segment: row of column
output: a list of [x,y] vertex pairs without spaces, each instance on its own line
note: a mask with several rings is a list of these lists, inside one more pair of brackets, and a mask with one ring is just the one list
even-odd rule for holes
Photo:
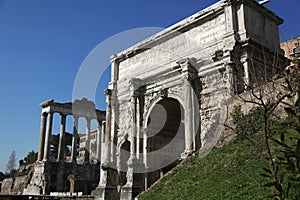
[[[54,115],[53,111],[48,113],[44,112],[41,116],[40,132],[40,136],[38,152],[38,157],[37,161],[48,160],[50,152],[50,145],[52,133],[53,113]],[[60,129],[58,149],[57,157],[57,161],[64,160],[65,137],[66,121],[66,117],[68,116],[64,114],[60,114],[61,116]],[[73,116],[74,119],[73,126],[72,149],[71,154],[71,162],[76,162],[76,159],[79,135],[78,134],[78,121],[79,117],[77,116]],[[90,141],[91,123],[91,119],[90,118],[86,118],[87,122],[86,129],[85,152],[84,160],[85,162],[89,162]],[[99,152],[99,148],[97,148],[97,156],[99,157],[100,153]],[[100,136],[97,136],[97,144],[99,139],[98,137]],[[97,135],[100,135],[99,131]]]

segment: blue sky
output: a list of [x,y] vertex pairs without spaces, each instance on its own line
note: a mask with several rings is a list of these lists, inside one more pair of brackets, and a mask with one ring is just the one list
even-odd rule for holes
[[[37,150],[39,135],[39,127],[41,110],[39,104],[44,101],[52,98],[60,102],[67,102],[72,100],[72,93],[74,81],[81,64],[90,51],[106,39],[116,34],[130,29],[144,27],[167,27],[218,1],[215,0],[179,0],[175,1],[167,0],[138,0],[125,1],[121,0],[112,1],[100,0],[63,0],[0,0],[0,122],[0,171],[4,171],[11,152],[16,151],[18,160],[23,158],[30,150]],[[272,0],[266,5],[286,21],[280,28],[281,40],[287,40],[300,35],[300,28],[299,24],[300,14],[300,0]],[[108,79],[107,73],[99,84],[96,95],[96,104],[99,109],[105,109],[102,92]]]

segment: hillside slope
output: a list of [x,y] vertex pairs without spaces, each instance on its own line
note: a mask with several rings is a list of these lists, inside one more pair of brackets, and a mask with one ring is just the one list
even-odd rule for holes
[[141,200],[158,199],[198,199],[202,200],[217,199],[256,199],[267,199],[265,194],[258,184],[268,182],[267,179],[259,175],[259,174],[263,173],[262,167],[267,166],[267,162],[253,151],[252,147],[248,146],[247,141],[240,141],[238,142],[233,142],[221,148],[214,148],[205,158],[199,158],[198,154],[185,161],[174,169],[170,174],[166,176],[157,184],[152,187],[138,198]]

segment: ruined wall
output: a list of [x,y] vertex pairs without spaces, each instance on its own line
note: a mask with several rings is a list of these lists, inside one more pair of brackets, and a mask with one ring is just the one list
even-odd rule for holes
[[14,178],[7,178],[3,180],[3,183],[1,187],[1,193],[4,194],[22,194],[24,190],[26,190],[27,185],[30,181],[32,177],[33,173],[33,165],[22,165],[16,173]]
[[[236,106],[240,106],[242,112],[246,114],[252,109],[258,106],[255,102],[262,103],[254,96],[261,97],[266,102],[270,100],[275,102],[285,94],[284,86],[286,83],[284,77],[276,80],[259,87],[252,90],[246,91],[245,93],[234,96],[226,100],[226,119],[224,123],[225,127],[223,132],[218,141],[218,146],[221,146],[231,141],[236,137],[236,133],[231,129],[235,127],[232,118],[232,113],[235,107]],[[274,115],[277,117],[282,117],[282,118],[286,117],[286,113],[284,110],[285,105],[281,103],[277,107],[274,111]]]
[[7,178],[3,180],[1,187],[1,193],[4,194],[10,194],[12,192],[13,184],[13,178]]

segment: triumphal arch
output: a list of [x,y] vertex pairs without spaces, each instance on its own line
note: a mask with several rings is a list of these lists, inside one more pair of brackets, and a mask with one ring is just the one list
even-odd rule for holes
[[[222,0],[135,45],[121,52],[111,56],[111,81],[105,91],[107,107],[105,111],[96,110],[94,103],[86,99],[76,100],[72,103],[57,103],[52,100],[42,103],[41,126],[38,159],[30,173],[23,177],[17,177],[14,185],[25,184],[23,194],[48,194],[59,192],[91,194],[97,199],[133,199],[140,193],[146,190],[181,161],[199,150],[204,155],[217,143],[222,132],[222,126],[228,115],[226,111],[226,100],[276,77],[282,72],[283,52],[280,47],[278,26],[283,23],[282,19],[261,4],[254,0]],[[52,135],[53,114],[59,115],[60,123],[59,135]],[[86,121],[86,133],[80,136],[78,132],[78,121],[81,117]],[[92,131],[96,141],[95,160],[90,157]],[[66,121],[67,116],[72,117],[73,133],[66,133]],[[94,132],[91,128],[91,120],[95,120],[98,125]],[[81,142],[84,154],[78,154]]]
[[227,117],[223,105],[225,100],[236,94],[241,93],[273,78],[276,73],[282,71],[281,60],[283,54],[280,48],[278,26],[284,21],[255,0],[223,0],[187,18],[118,54],[111,56],[111,81],[105,93],[107,105],[106,115],[105,154],[101,159],[102,166],[99,186],[94,192],[95,197],[99,199],[131,199],[141,192],[147,189],[165,173],[175,166],[181,160],[198,150],[208,149],[217,142],[220,130],[218,125]]

